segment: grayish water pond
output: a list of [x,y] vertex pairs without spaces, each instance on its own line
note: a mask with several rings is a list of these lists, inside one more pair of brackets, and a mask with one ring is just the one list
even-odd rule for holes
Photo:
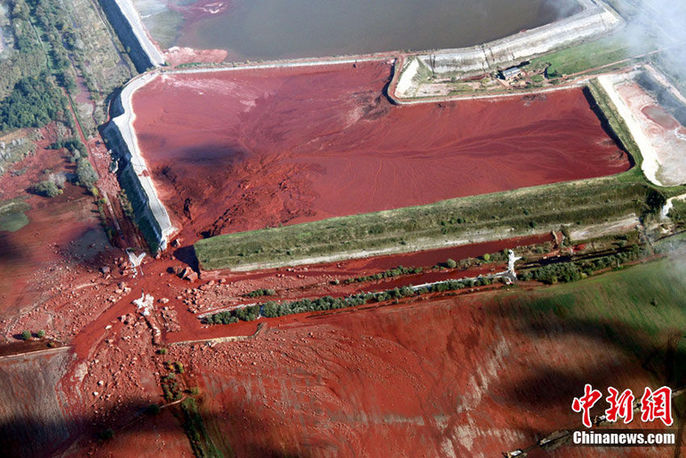
[[[188,17],[174,41],[176,45],[207,49],[218,48],[230,50],[229,59],[263,59],[326,56],[396,50],[419,50],[468,46],[485,42],[548,23],[577,11],[579,7],[575,0],[243,0],[229,0],[228,8],[215,15]],[[188,2],[176,2],[188,8]]]

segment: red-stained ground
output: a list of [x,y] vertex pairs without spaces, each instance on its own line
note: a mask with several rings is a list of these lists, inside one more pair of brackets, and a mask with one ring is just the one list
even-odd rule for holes
[[[579,426],[581,418],[570,410],[571,400],[583,391],[584,382],[604,390],[609,385],[628,387],[636,391],[656,382],[625,349],[623,342],[614,342],[601,325],[581,327],[549,313],[537,314],[507,297],[482,294],[430,300],[289,318],[274,323],[252,340],[222,344],[171,347],[169,358],[184,361],[191,373],[198,375],[204,396],[202,408],[206,424],[217,445],[228,442],[238,456],[442,456],[499,456],[503,452],[527,447],[556,430]],[[665,456],[665,449],[602,449],[603,456]],[[550,455],[536,452],[530,456],[585,457],[602,451],[579,447],[565,447]]]
[[[388,290],[397,287],[422,284],[451,279],[470,278],[505,271],[508,267],[503,263],[494,262],[454,269],[431,269],[437,264],[443,263],[448,259],[460,260],[479,257],[486,253],[494,253],[502,250],[543,244],[552,240],[551,234],[537,235],[421,252],[315,265],[247,272],[216,271],[203,273],[203,286],[183,296],[184,301],[172,300],[168,306],[175,308],[181,328],[173,332],[164,332],[164,341],[169,342],[193,341],[228,336],[245,336],[254,334],[258,322],[240,323],[229,327],[204,325],[197,315],[230,309],[236,306],[271,300],[286,301],[327,296],[342,297],[363,292]],[[385,271],[399,265],[424,268],[421,274],[404,275],[380,280],[346,284],[345,280]],[[276,296],[251,298],[244,295],[259,288],[270,288],[275,290]],[[163,283],[145,285],[145,290],[156,296],[167,294]],[[268,324],[272,320],[262,320]]]
[[390,77],[390,64],[376,62],[316,67],[163,75],[134,94],[135,126],[141,146],[162,198],[190,243],[201,233],[217,234],[434,202],[444,199],[622,172],[630,167],[629,159],[607,136],[579,88],[520,98],[393,106],[382,93]]
[[41,130],[43,140],[38,141],[36,152],[11,167],[0,179],[1,200],[23,197],[31,208],[25,213],[29,221],[27,225],[14,232],[0,231],[0,319],[14,315],[23,308],[37,306],[52,295],[51,288],[60,287],[62,275],[78,266],[92,266],[99,253],[106,251],[109,245],[100,224],[93,200],[82,188],[66,182],[63,194],[53,198],[42,197],[25,192],[30,186],[47,178],[45,171],[53,173],[73,172],[74,166],[67,163],[64,151],[46,149],[47,145],[58,139],[51,125]]
[[182,64],[203,62],[201,63],[216,63],[224,61],[226,59],[228,52],[224,50],[217,49],[207,50],[201,50],[190,48],[175,46],[165,51],[164,55],[167,62],[174,67]]
[[398,254],[346,261],[338,264],[352,270],[362,272],[379,269],[390,269],[399,265],[408,266],[430,266],[444,262],[448,259],[460,260],[472,257],[477,257],[487,253],[494,253],[506,249],[513,249],[517,247],[540,244],[552,241],[551,233],[529,236],[458,246],[410,253]]
[[[216,272],[192,284],[166,271],[182,263],[170,257],[144,260],[143,273],[134,279],[117,258],[125,253],[107,247],[93,198],[68,183],[62,196],[51,199],[28,195],[29,224],[13,233],[0,233],[0,321],[3,341],[15,341],[20,331],[45,329],[47,337],[70,346],[45,353],[0,357],[0,434],[0,445],[11,456],[26,442],[37,455],[58,451],[62,456],[191,456],[192,449],[170,407],[154,418],[142,413],[152,403],[163,403],[159,377],[167,372],[163,361],[183,361],[192,380],[200,385],[205,424],[219,447],[233,446],[237,456],[293,455],[398,456],[476,455],[497,456],[502,450],[532,444],[542,433],[579,423],[568,407],[570,395],[579,395],[580,373],[596,384],[611,382],[637,389],[650,378],[622,349],[593,346],[594,338],[574,335],[564,319],[537,328],[535,319],[484,293],[371,306],[322,314],[296,315],[268,321],[256,337],[229,345],[170,345],[173,341],[253,333],[257,323],[207,327],[191,312],[212,289],[244,301],[243,294],[256,288],[275,287],[281,300],[378,289],[503,269],[498,263],[361,284],[336,284],[331,281],[377,272],[399,265],[430,266],[451,257],[457,260],[520,245],[545,242],[548,235],[363,260],[242,274]],[[468,176],[484,168],[460,171],[453,153],[469,165],[473,151],[495,152],[486,131],[494,126],[492,102],[402,108],[389,106],[378,94],[389,70],[378,63],[335,72],[331,69],[223,74],[215,88],[221,92],[236,77],[236,95],[224,94],[233,117],[226,128],[240,137],[243,156],[228,161],[222,148],[209,164],[205,148],[197,159],[172,146],[165,176],[178,178],[174,184],[195,200],[188,204],[192,232],[208,227],[211,215],[230,206],[224,230],[261,226],[272,221],[294,222],[429,199],[475,186]],[[571,112],[561,105],[538,121],[528,120],[533,131],[546,137],[545,126],[572,120],[588,130],[581,144],[588,145],[597,133],[596,162],[583,155],[591,170],[626,167],[625,158],[606,156],[614,150],[593,120],[584,118],[583,97],[576,91],[547,95],[547,100],[511,101],[504,105],[510,112],[571,102]],[[47,170],[71,171],[61,152],[43,148],[57,137],[49,126],[37,150],[0,179],[2,199],[19,196]],[[382,169],[349,174],[351,184],[338,195],[319,191],[329,179],[337,187],[348,167],[378,164]],[[514,152],[498,156],[509,171],[530,142],[543,149],[542,143],[510,134]],[[230,137],[210,113],[189,123],[206,122],[208,145]],[[145,292],[155,296],[155,311],[147,321],[131,302]],[[484,115],[474,129],[478,142],[458,121],[478,107]],[[254,97],[254,108],[239,114],[235,105],[260,87],[266,91]],[[432,128],[435,142],[400,134],[427,125]],[[106,170],[108,162],[102,148],[92,144],[97,170]],[[160,326],[168,355],[156,354],[154,326]],[[343,113],[360,112],[348,127],[329,104],[336,102]],[[539,155],[539,178],[560,172]],[[573,153],[552,142],[562,159],[560,164],[573,164]],[[102,442],[93,436],[110,426],[116,432],[113,440]],[[158,175],[162,190],[173,197],[173,186]],[[196,215],[204,199],[213,204],[208,213]],[[586,449],[568,449],[559,456],[581,456]],[[176,199],[176,216],[183,220],[183,200]],[[13,353],[42,345],[34,343],[14,347]],[[160,123],[176,112],[168,105]],[[290,113],[294,102],[309,109]],[[406,159],[414,169],[402,170],[399,164]],[[170,324],[182,325],[178,332],[165,331]],[[454,169],[448,173],[440,169],[441,160]],[[332,92],[317,91],[333,80]],[[491,175],[486,185],[499,185]],[[316,133],[328,125],[326,137]],[[272,140],[263,150],[261,138]],[[108,177],[99,183],[108,191]],[[299,100],[298,92],[313,87]],[[287,145],[282,155],[273,151]]]

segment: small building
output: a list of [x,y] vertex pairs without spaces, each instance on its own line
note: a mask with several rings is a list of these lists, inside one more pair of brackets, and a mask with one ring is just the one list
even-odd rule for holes
[[521,74],[521,70],[518,66],[514,66],[500,71],[500,73],[503,79],[508,80],[510,80]]

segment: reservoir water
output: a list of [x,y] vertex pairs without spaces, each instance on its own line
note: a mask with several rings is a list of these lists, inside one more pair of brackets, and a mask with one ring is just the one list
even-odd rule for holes
[[183,19],[176,29],[172,44],[203,49],[219,48],[228,50],[230,60],[331,56],[397,50],[418,50],[461,47],[478,44],[542,25],[572,14],[580,9],[575,0],[237,0],[201,2],[176,1],[176,11]]

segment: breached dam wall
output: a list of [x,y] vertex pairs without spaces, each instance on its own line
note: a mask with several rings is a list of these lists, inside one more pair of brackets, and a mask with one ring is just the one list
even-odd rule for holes
[[505,67],[539,55],[595,37],[613,30],[623,22],[620,16],[608,6],[596,0],[583,0],[584,10],[570,17],[504,38],[480,45],[465,48],[440,50],[433,53],[415,56],[420,65],[409,65],[399,78],[397,94],[401,96],[412,95],[408,92],[413,86],[413,81],[421,67],[431,69],[437,74],[476,74],[488,72],[500,67]]
[[107,138],[110,148],[118,159],[120,166],[118,175],[121,186],[125,190],[134,210],[137,224],[153,252],[166,249],[169,239],[177,230],[172,224],[168,212],[159,198],[152,180],[150,172],[140,150],[133,126],[135,116],[132,105],[132,96],[135,91],[158,76],[154,73],[148,73],[131,81],[124,88],[114,102],[113,109],[113,118],[103,131],[103,135]]
[[127,49],[128,54],[139,72],[143,72],[151,67],[157,67],[165,64],[165,59],[161,52],[153,42],[148,35],[140,17],[130,0],[100,0],[101,7],[104,11],[122,43]]

